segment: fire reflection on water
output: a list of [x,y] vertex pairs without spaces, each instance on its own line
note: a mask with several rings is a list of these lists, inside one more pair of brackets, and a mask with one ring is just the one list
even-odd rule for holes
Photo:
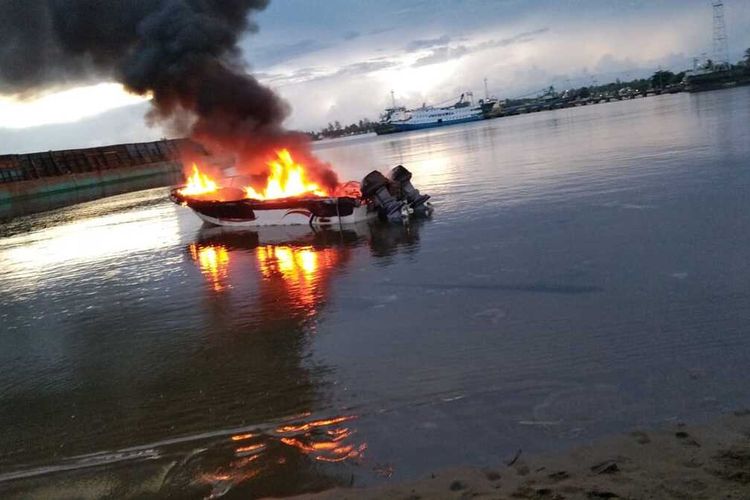
[[313,421],[299,425],[288,425],[277,428],[276,432],[280,434],[301,433],[301,437],[286,436],[279,439],[283,444],[294,447],[317,460],[327,462],[339,462],[360,457],[366,448],[364,443],[358,446],[344,443],[346,439],[352,436],[353,431],[347,427],[331,427],[352,420],[354,416],[343,416],[337,418]]
[[368,244],[373,254],[378,257],[390,256],[399,251],[410,253],[416,250],[419,239],[417,224],[408,227],[391,227],[363,226],[340,232],[328,231],[317,233],[297,228],[298,237],[291,237],[283,242],[277,243],[261,242],[262,233],[239,231],[206,231],[201,238],[187,246],[187,253],[197,265],[214,292],[223,292],[230,288],[230,261],[250,252],[254,253],[261,279],[261,293],[274,296],[273,302],[283,301],[309,313],[315,313],[316,302],[325,298],[327,281],[333,271],[343,266],[350,257],[352,248],[363,243]]
[[[314,248],[313,246],[265,245],[256,248],[256,256],[260,273],[264,281],[272,282],[280,278],[284,287],[283,293],[288,300],[304,310],[314,313],[316,302],[321,298],[322,292],[318,287],[330,271],[341,262],[341,248]],[[188,247],[188,252],[191,258],[197,265],[214,292],[222,292],[229,288],[229,279],[230,251],[225,245],[214,243],[191,243]]]
[[[333,487],[340,484],[340,479],[330,468],[318,469],[324,464],[358,461],[366,449],[366,444],[355,440],[356,431],[348,423],[356,417],[349,415],[313,420],[309,412],[269,429],[237,433],[189,459],[165,481],[163,492],[177,495],[198,492],[212,498],[219,497],[237,488],[253,497],[279,494],[289,487],[287,494]],[[328,241],[329,234],[303,234],[301,238],[288,240],[279,244],[261,243],[259,233],[247,232],[209,232],[200,239],[188,245],[187,254],[200,270],[211,294],[223,295],[235,285],[239,287],[240,275],[233,275],[232,270],[239,271],[242,259],[253,258],[259,274],[253,307],[256,318],[269,318],[270,324],[280,318],[305,321],[318,313],[327,296],[327,283],[333,271],[343,265],[350,257],[350,247],[338,245],[339,238]]]
[[[225,304],[227,299],[235,306],[231,319],[247,334],[237,338],[253,338],[252,347],[258,360],[269,359],[268,353],[289,356],[291,373],[278,372],[278,363],[269,363],[268,369],[276,383],[299,383],[312,387],[303,369],[296,371],[299,341],[303,334],[317,327],[314,319],[326,304],[332,279],[351,259],[356,249],[366,245],[376,257],[389,257],[398,251],[413,252],[418,241],[417,226],[410,228],[366,225],[342,231],[311,231],[305,228],[268,229],[264,231],[234,231],[212,228],[201,230],[196,241],[187,246],[186,253],[203,275],[210,298],[221,297],[218,303]],[[357,433],[356,417],[346,413],[323,418],[314,416],[306,404],[296,408],[304,413],[293,418],[258,428],[247,428],[201,447],[202,451],[190,455],[165,478],[162,491],[167,496],[201,496],[214,498],[230,493],[249,498],[290,495],[320,490],[350,483],[352,475],[346,464],[363,465],[367,444]],[[224,318],[226,308],[220,308],[218,319]],[[247,285],[251,293],[239,293]],[[258,273],[247,273],[248,265]]]
[[188,462],[183,465],[193,472],[187,476],[189,484],[181,483],[179,476],[166,477],[164,493],[200,491],[210,488],[209,497],[213,498],[221,496],[238,487],[249,493],[251,497],[265,496],[264,488],[274,483],[272,477],[278,477],[291,488],[295,482],[310,482],[314,489],[331,487],[341,482],[334,477],[316,471],[309,460],[325,463],[352,461],[356,462],[362,458],[367,447],[365,443],[357,443],[353,437],[357,432],[344,424],[355,419],[353,415],[282,425],[270,430],[250,433],[239,433],[231,436],[223,444],[213,447],[212,454],[216,459],[218,455],[226,458],[215,461],[202,454],[195,456],[193,463]]
[[191,243],[188,248],[191,258],[198,263],[200,269],[211,285],[213,290],[217,292],[224,290],[227,286],[229,259],[229,253],[225,246],[212,244],[201,246],[195,243]]
[[316,309],[316,302],[320,299],[321,291],[318,286],[329,273],[339,262],[342,249],[332,248],[317,249],[311,246],[296,247],[283,245],[281,246],[267,245],[258,248],[256,254],[261,274],[264,280],[270,281],[280,277],[283,281],[286,296],[304,310],[314,313]]

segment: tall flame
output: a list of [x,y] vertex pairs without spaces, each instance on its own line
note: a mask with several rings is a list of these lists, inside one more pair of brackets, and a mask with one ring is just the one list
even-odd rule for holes
[[[305,165],[295,162],[287,148],[276,152],[277,157],[267,163],[269,169],[265,187],[257,190],[251,186],[245,186],[243,190],[246,197],[257,200],[264,200],[305,196],[329,196],[328,191],[317,183],[309,179]],[[181,195],[190,196],[201,196],[205,198],[212,193],[217,193],[216,199],[221,199],[220,192],[222,187],[208,175],[200,171],[197,165],[193,162],[192,169],[192,174],[188,177],[186,185],[178,191]]]
[[196,164],[193,162],[193,171],[192,175],[188,177],[186,186],[179,190],[180,194],[185,195],[199,195],[213,192],[217,190],[217,184],[208,176],[200,172]]
[[247,197],[260,200],[293,197],[304,195],[319,196],[328,196],[327,192],[318,184],[308,179],[306,171],[304,166],[295,162],[287,148],[276,152],[277,158],[266,163],[270,170],[266,186],[263,190],[259,191],[250,186],[245,187]]

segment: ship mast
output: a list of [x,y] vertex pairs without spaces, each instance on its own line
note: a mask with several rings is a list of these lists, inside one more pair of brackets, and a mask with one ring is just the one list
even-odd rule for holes
[[391,93],[392,103],[392,108],[395,109],[396,107],[395,99],[395,95],[393,90],[391,90],[390,93]]
[[486,77],[484,79],[485,98],[485,100],[489,100],[488,86],[487,83],[488,81]]

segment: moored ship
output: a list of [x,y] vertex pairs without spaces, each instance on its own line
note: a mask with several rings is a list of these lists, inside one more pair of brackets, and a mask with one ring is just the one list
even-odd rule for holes
[[375,127],[375,132],[379,135],[450,125],[480,120],[484,118],[487,111],[494,105],[494,101],[481,101],[477,104],[473,104],[473,95],[468,92],[462,94],[457,103],[447,107],[436,107],[424,105],[420,108],[410,109],[394,106],[386,109],[380,120],[379,124]]

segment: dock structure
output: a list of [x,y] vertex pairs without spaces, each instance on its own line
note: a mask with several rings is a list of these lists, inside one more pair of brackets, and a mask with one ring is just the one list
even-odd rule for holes
[[138,186],[157,187],[178,183],[182,180],[183,170],[181,158],[187,150],[195,151],[200,146],[185,139],[178,139],[141,143],[123,144],[91,148],[18,154],[0,155],[0,204],[31,198],[138,180]]
[[572,98],[557,96],[549,98],[545,96],[531,99],[524,99],[519,102],[509,102],[499,105],[484,116],[489,119],[507,116],[583,106],[639,98],[666,93],[680,92],[684,89],[675,87],[674,89],[665,90],[659,89],[650,89],[646,91],[632,90],[625,92],[590,95],[586,97],[576,97]]

